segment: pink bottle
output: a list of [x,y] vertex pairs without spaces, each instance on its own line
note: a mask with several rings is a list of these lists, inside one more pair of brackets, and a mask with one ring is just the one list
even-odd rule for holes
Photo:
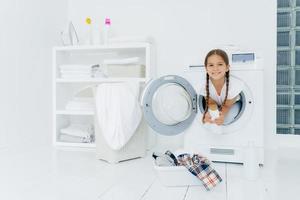
[[103,44],[106,45],[108,44],[109,34],[110,30],[111,22],[110,18],[105,18],[105,23],[103,31]]

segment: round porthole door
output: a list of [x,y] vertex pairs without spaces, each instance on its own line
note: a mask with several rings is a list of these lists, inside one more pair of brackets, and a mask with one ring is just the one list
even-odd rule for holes
[[[222,126],[222,132],[223,134],[227,134],[237,132],[237,131],[242,129],[242,127],[245,127],[251,116],[253,111],[254,102],[252,93],[250,89],[247,85],[248,84],[244,83],[245,85],[243,91],[238,95],[237,100],[232,106],[230,110],[227,114],[225,118],[224,123]],[[203,114],[206,106],[205,97],[201,95],[200,94],[198,98],[199,112]]]
[[158,133],[164,135],[170,136],[179,134],[189,127],[193,121],[196,116],[197,110],[197,96],[196,92],[190,83],[185,79],[179,76],[173,75],[167,75],[151,81],[148,83],[144,90],[141,101],[145,119],[149,126]]

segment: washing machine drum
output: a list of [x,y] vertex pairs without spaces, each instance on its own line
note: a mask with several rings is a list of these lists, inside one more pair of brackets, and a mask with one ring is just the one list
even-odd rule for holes
[[[169,75],[149,82],[144,90],[141,101],[145,119],[149,126],[158,133],[164,135],[175,135],[181,133],[190,126],[197,114],[197,101],[198,101],[200,112],[204,114],[205,104],[204,97],[200,95],[197,99],[197,95],[191,84],[185,79],[179,76]],[[233,107],[236,112],[232,112],[229,120],[225,119],[224,125],[222,127],[222,134],[234,133],[236,132],[246,125],[252,115],[253,107],[253,96],[249,87],[246,84],[244,89],[239,96],[240,99]]]
[[[237,100],[232,106],[229,112],[227,113],[222,126],[222,134],[230,134],[238,132],[242,133],[244,131],[240,131],[246,126],[252,114],[254,108],[253,101],[253,96],[249,87],[245,84],[243,91],[239,94]],[[205,97],[200,95],[199,96],[198,98],[199,112],[203,114],[205,110],[206,104]]]
[[158,133],[164,135],[175,135],[180,133],[186,129],[190,125],[194,119],[197,111],[197,95],[194,89],[187,80],[181,77],[172,75],[168,75],[155,80],[151,82],[146,86],[142,99],[142,105],[144,113],[145,119],[150,126]]
[[153,96],[152,103],[152,107],[153,113],[157,120],[167,125],[174,125],[179,123],[187,119],[192,113],[192,102],[190,97],[187,91],[180,85],[176,83],[168,83],[159,87]]

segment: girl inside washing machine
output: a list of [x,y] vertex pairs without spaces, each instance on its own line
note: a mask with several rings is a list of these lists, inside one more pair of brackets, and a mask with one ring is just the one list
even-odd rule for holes
[[213,49],[206,55],[205,60],[206,77],[205,82],[201,85],[200,89],[200,93],[205,99],[205,109],[202,120],[203,123],[213,123],[219,125],[229,124],[239,111],[240,107],[236,102],[239,100],[239,95],[242,91],[244,86],[243,82],[235,77],[230,75],[230,68],[228,56],[224,50],[218,49]]

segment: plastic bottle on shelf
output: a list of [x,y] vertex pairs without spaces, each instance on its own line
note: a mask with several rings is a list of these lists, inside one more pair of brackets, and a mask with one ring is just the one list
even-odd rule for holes
[[87,29],[86,40],[85,44],[90,45],[94,44],[93,43],[93,31],[92,22],[91,18],[87,17],[85,21],[86,25],[87,25]]
[[103,30],[103,44],[106,45],[108,44],[109,34],[110,36],[110,30],[111,22],[110,18],[105,18],[105,24]]

